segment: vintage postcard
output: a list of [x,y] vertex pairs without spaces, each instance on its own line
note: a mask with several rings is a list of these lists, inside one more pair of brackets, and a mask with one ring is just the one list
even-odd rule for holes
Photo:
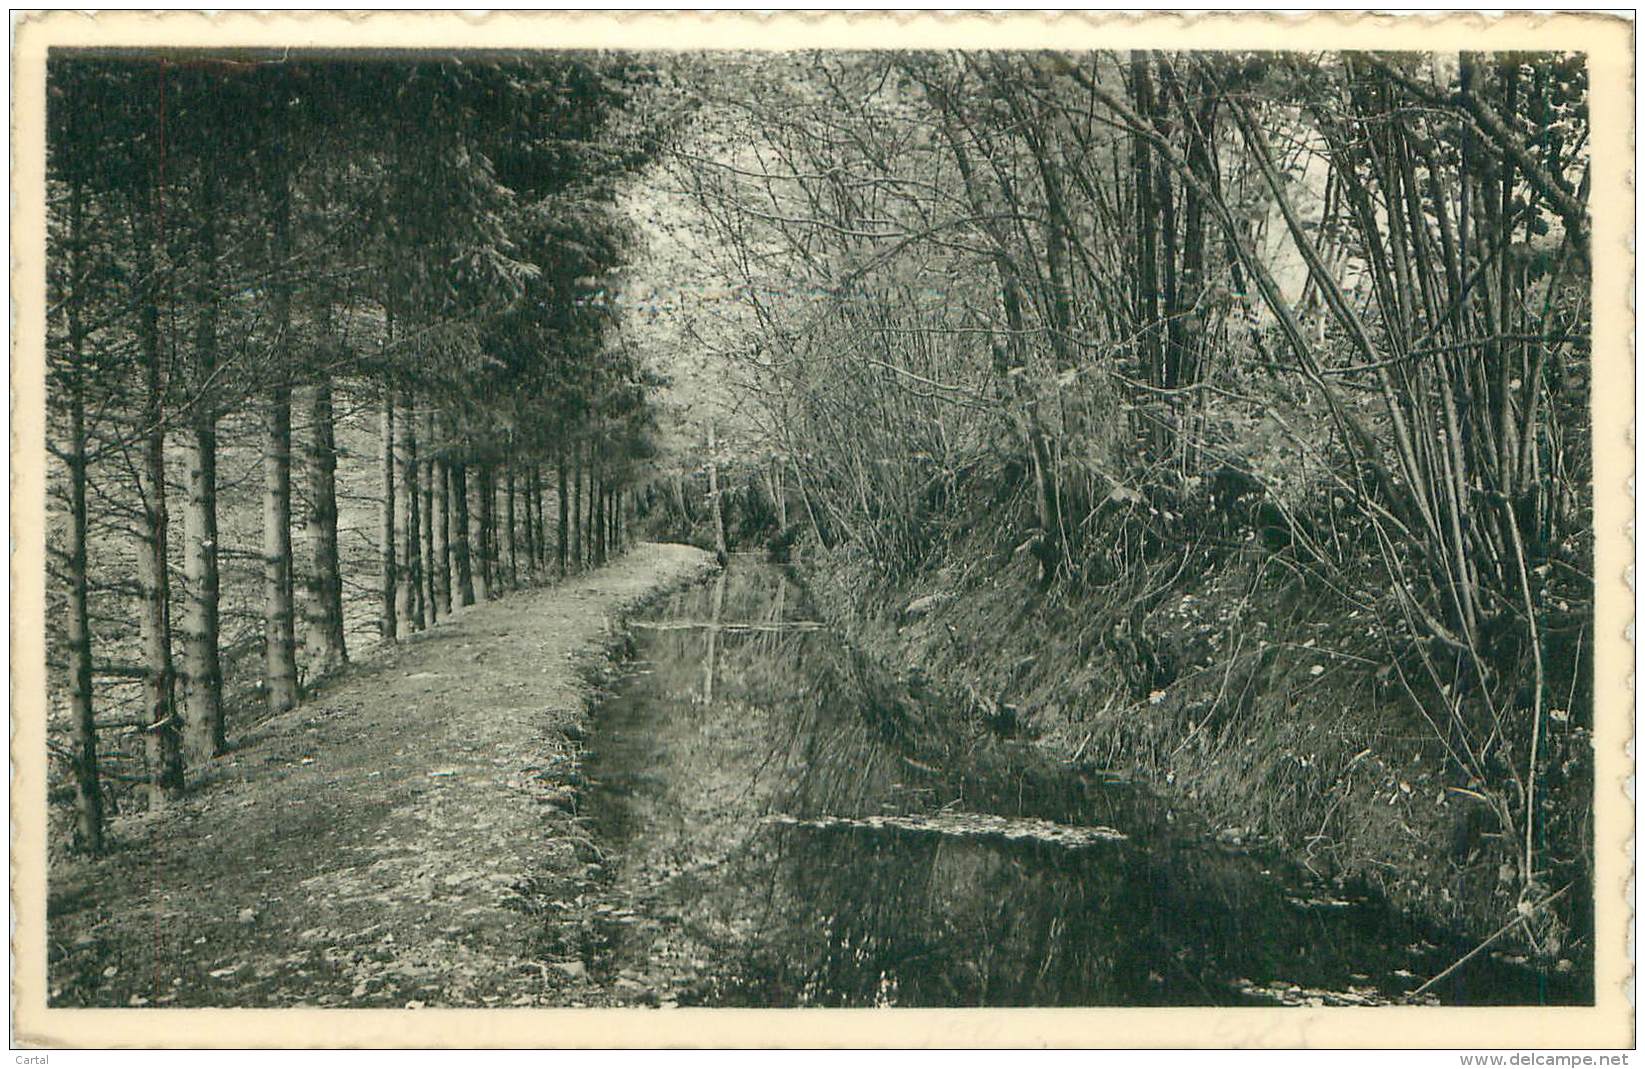
[[1619,1047],[1632,1046],[1634,24],[1615,15],[324,13],[20,13],[13,20],[11,853],[13,1045],[26,1046]]

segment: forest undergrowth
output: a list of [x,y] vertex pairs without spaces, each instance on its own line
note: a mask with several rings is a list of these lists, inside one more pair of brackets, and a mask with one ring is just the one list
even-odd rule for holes
[[[1387,621],[1393,594],[1334,591],[1293,555],[1263,546],[1260,527],[1181,521],[1178,527],[1217,531],[1220,538],[1152,545],[1148,578],[1100,580],[1100,561],[1087,561],[1081,580],[1042,590],[1038,565],[1019,543],[1028,487],[1013,494],[1002,472],[991,500],[973,486],[973,506],[946,516],[919,566],[895,570],[852,547],[799,546],[797,560],[813,598],[867,655],[940,705],[950,726],[1033,740],[1051,756],[1091,773],[1138,782],[1204,821],[1222,843],[1280,852],[1324,880],[1381,898],[1444,928],[1483,939],[1521,909],[1515,846],[1501,828],[1486,787],[1451,760],[1443,737],[1398,684],[1399,661],[1416,659]],[[1590,886],[1591,726],[1572,718],[1579,681],[1569,679],[1570,695],[1555,715],[1541,806],[1548,840],[1569,845],[1548,860],[1556,890]],[[1528,917],[1525,927],[1493,945],[1500,957],[1567,972],[1592,960],[1588,896],[1566,894]],[[1147,508],[1109,517],[1098,543],[1148,537]]]
[[[1322,876],[1361,886],[1510,953],[1569,970],[1590,957],[1595,632],[1588,74],[1583,55],[1551,52],[1226,54],[1134,52],[771,58],[732,82],[684,76],[707,123],[659,164],[693,220],[676,243],[736,285],[746,316],[692,319],[701,346],[721,355],[736,395],[706,426],[708,502],[729,499],[733,517],[713,523],[716,549],[758,497],[776,514],[774,548],[806,561],[816,596],[881,658],[944,689],[951,719],[1041,739],[1073,760],[1142,780],[1205,811],[1225,840],[1281,847]],[[643,505],[692,515],[681,473],[646,490]]]

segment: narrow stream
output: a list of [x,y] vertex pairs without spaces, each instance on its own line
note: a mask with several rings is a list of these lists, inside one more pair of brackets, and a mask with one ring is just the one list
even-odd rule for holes
[[[1421,928],[1376,903],[1349,899],[1279,861],[1224,845],[1136,788],[1092,780],[985,732],[962,737],[880,691],[843,643],[816,623],[799,588],[776,567],[738,556],[727,573],[675,597],[633,626],[639,653],[600,712],[586,767],[592,786],[587,806],[608,873],[590,970],[638,1003],[722,1006],[1329,1005],[1397,1002],[1472,949]],[[1577,1002],[1592,998],[1569,977],[1537,975],[1486,953],[1424,993],[1420,999],[1462,1004]]]

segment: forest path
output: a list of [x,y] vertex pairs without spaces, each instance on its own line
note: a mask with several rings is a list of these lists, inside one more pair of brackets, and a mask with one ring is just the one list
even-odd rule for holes
[[54,860],[50,893],[49,989],[56,1006],[526,1005],[562,1002],[566,981],[579,979],[533,957],[543,938],[534,915],[555,875],[577,869],[582,826],[568,812],[591,690],[585,676],[608,654],[610,621],[652,596],[697,578],[713,566],[709,555],[693,547],[644,543],[610,566],[562,583],[460,611],[436,627],[373,654],[318,690],[302,707],[261,723],[204,771],[204,783],[172,810],[115,821],[115,850],[104,858]]

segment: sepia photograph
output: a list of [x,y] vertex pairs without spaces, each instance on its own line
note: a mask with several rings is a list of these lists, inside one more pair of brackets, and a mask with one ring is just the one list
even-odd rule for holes
[[[37,448],[38,480],[13,483],[12,509],[34,511],[37,565],[15,565],[13,631],[38,632],[39,664],[13,650],[14,753],[13,820],[39,818],[12,863],[39,867],[32,1022],[61,1011],[118,1010],[164,1045],[204,1042],[175,1010],[621,1010],[660,1037],[708,1009],[1245,1009],[1346,1015],[1377,1046],[1373,1008],[1609,1011],[1608,1024],[1561,1042],[1633,1041],[1622,980],[1631,723],[1623,563],[1632,406],[1630,205],[1595,223],[1631,152],[1590,113],[1632,114],[1632,22],[1595,16],[1606,72],[1578,34],[1417,33],[1386,49],[1353,33],[1113,37],[919,38],[767,46],[755,33],[700,47],[654,35],[559,45],[551,32],[401,43],[393,36],[51,37],[39,54],[39,246],[14,230],[14,259],[37,262],[35,355],[12,369],[38,383],[39,416],[14,419],[13,460]],[[1125,1044],[1069,1020],[1056,1045]],[[36,1034],[76,1043],[72,1013]]]

